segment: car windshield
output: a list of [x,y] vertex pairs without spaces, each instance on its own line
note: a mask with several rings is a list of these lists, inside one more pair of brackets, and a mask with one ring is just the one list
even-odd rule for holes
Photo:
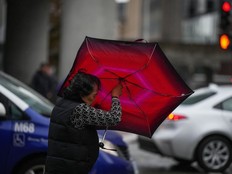
[[188,98],[183,102],[182,101],[181,105],[190,105],[195,104],[206,99],[215,94],[217,93],[213,91],[208,91],[200,94],[194,94]]
[[3,73],[0,73],[0,84],[13,93],[22,100],[27,103],[30,107],[31,108],[36,111],[42,115],[47,116],[45,117],[50,117],[51,112],[54,106],[50,101],[45,98],[29,87],[21,82]]

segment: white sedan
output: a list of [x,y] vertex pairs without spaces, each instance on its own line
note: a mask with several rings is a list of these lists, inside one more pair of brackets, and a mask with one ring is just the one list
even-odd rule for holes
[[154,134],[152,138],[159,153],[165,156],[171,157],[181,162],[190,163],[194,161],[197,161],[201,168],[206,171],[217,172],[221,172],[228,168],[232,161],[232,86],[225,86],[210,85],[210,86],[196,90],[194,94],[187,99],[178,107],[168,117],[160,126]]

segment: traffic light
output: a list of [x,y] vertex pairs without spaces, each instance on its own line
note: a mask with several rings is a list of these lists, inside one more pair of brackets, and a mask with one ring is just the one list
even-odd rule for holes
[[230,26],[231,10],[231,2],[228,0],[223,0],[221,1],[220,18],[220,28],[224,31],[228,30]]
[[227,50],[231,48],[231,41],[232,37],[231,26],[231,18],[232,14],[231,13],[232,9],[232,5],[230,0],[221,0],[220,7],[220,23],[219,40],[220,48],[224,50]]
[[223,50],[227,50],[230,46],[230,38],[227,34],[224,34],[220,35],[219,41],[220,45],[220,46]]

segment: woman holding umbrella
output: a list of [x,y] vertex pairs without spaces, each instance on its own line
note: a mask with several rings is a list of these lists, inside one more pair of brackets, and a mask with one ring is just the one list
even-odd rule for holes
[[122,111],[121,110],[121,106],[119,98],[122,92],[122,85],[118,84],[111,92],[112,98],[111,110],[107,111],[95,108],[91,106],[101,86],[100,81],[96,76],[80,71],[75,75],[70,84],[63,92],[63,97],[57,101],[56,105],[52,111],[49,129],[48,151],[45,170],[45,174],[58,174],[88,174],[97,159],[99,151],[99,144],[98,135],[96,130],[96,126],[113,126],[118,124],[121,120]]

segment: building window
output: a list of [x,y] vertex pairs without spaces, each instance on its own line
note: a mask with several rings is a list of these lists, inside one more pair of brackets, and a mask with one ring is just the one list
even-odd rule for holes
[[189,6],[188,9],[188,17],[194,17],[196,15],[197,9],[197,1],[195,0],[190,0]]
[[212,12],[216,10],[215,5],[215,1],[213,0],[207,0],[206,3],[206,12]]

